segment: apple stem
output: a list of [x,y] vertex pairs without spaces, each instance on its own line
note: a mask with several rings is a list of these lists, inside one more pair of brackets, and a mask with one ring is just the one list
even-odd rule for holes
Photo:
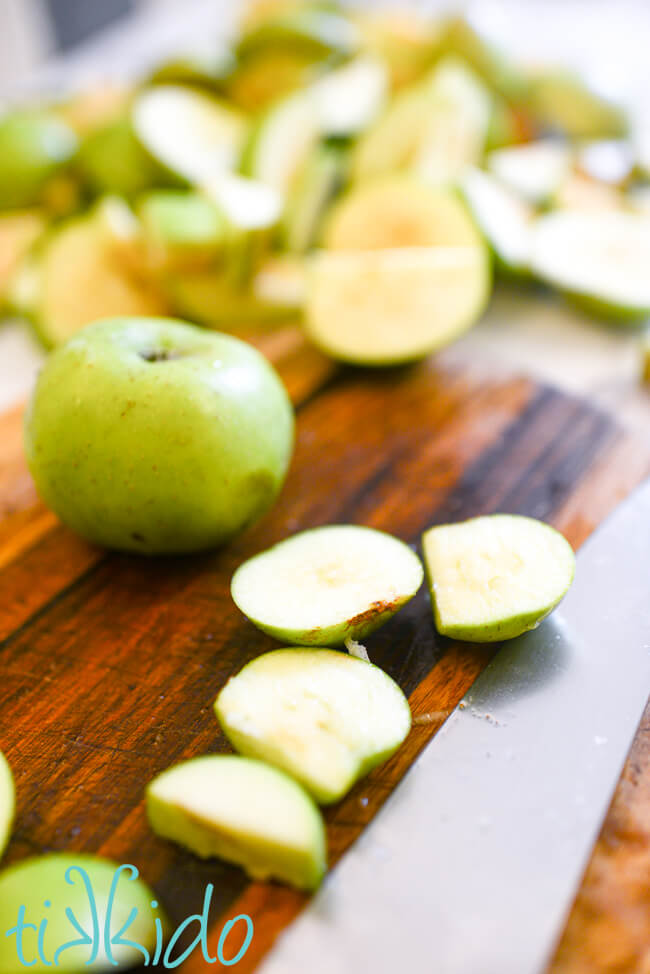
[[348,637],[344,643],[345,647],[350,655],[367,662],[370,662],[369,656],[365,647],[354,639]]

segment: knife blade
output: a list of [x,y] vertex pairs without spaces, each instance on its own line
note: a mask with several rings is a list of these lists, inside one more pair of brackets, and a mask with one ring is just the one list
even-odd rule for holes
[[650,485],[648,481],[615,511],[579,550],[575,582],[559,609],[536,630],[505,643],[299,918],[281,937],[260,969],[265,974],[356,974],[363,970],[389,974],[402,970],[450,974],[540,974],[549,963],[609,805],[650,691]]

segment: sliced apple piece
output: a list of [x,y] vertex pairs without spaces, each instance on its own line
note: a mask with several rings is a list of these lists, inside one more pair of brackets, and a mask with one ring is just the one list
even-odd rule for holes
[[148,316],[165,314],[167,305],[153,284],[132,277],[112,254],[99,227],[91,217],[85,216],[71,219],[57,226],[19,271],[10,297],[17,309],[29,317],[44,344],[54,346],[60,344],[87,324],[100,318],[116,315]]
[[423,132],[414,162],[414,170],[430,184],[444,186],[456,184],[467,165],[478,165],[483,157],[493,109],[491,93],[464,61],[453,57],[445,57],[439,62],[433,72],[429,83],[431,104],[423,124]]
[[204,265],[212,262],[224,253],[228,231],[226,219],[218,207],[202,195],[192,191],[159,190],[147,194],[139,201],[138,212],[149,262],[152,268],[190,268]]
[[561,600],[570,586],[574,573],[575,558],[570,545],[560,533],[543,522],[525,516],[498,514],[474,518],[461,523],[436,526],[423,533],[423,548],[437,629],[441,634],[457,639],[475,642],[493,642],[513,638],[535,627]]
[[198,91],[174,85],[161,85],[144,90],[135,101],[132,111],[132,122],[136,135],[149,154],[162,166],[177,177],[193,184],[200,184],[235,166],[245,137],[247,126],[243,116],[229,105]]
[[571,148],[561,140],[546,139],[521,145],[507,147],[492,151],[487,158],[487,167],[499,180],[524,199],[533,204],[543,203],[551,198],[570,171],[572,160]]
[[386,65],[377,57],[367,54],[358,57],[343,66],[323,75],[309,89],[315,105],[321,131],[324,135],[343,136],[354,135],[366,128],[377,116],[383,105],[387,94],[388,76]]
[[4,755],[0,751],[0,858],[8,842],[15,813],[15,791],[13,778],[10,766]]
[[273,188],[284,197],[290,192],[297,174],[319,139],[320,125],[314,101],[308,91],[301,90],[275,102],[254,126],[242,156],[241,168],[244,174]]
[[491,175],[477,168],[471,167],[466,170],[461,183],[462,191],[476,222],[482,231],[495,256],[498,266],[505,271],[514,275],[527,274],[530,255],[530,236],[534,211],[532,207],[512,192]]
[[386,533],[355,525],[330,525],[299,533],[246,561],[235,571],[231,586],[233,599],[242,612],[259,628],[282,641],[298,645],[329,646],[364,637],[384,623],[415,595],[422,581],[423,573],[420,561],[407,545]]
[[12,211],[0,214],[0,308],[4,302],[12,278],[20,263],[43,232],[46,225],[45,217],[37,210],[26,210],[24,211]]
[[408,702],[398,685],[378,667],[341,652],[300,647],[273,651],[256,658],[230,679],[217,698],[215,710],[221,726],[235,749],[245,755],[267,761],[292,775],[321,803],[335,802],[345,795],[356,781],[395,752],[410,731],[411,715]]
[[[53,969],[66,974],[79,974],[90,969],[108,971],[113,969],[113,965],[129,969],[141,964],[147,956],[134,945],[140,945],[149,956],[149,963],[158,946],[157,920],[163,937],[171,932],[170,924],[152,889],[140,878],[134,866],[124,865],[93,855],[77,853],[56,853],[25,859],[4,870],[0,876],[0,914],[4,936],[0,937],[0,972],[11,974],[26,969],[41,974]],[[21,935],[22,956],[30,963],[20,962],[16,934],[10,935],[9,928],[16,925],[21,907],[26,915]],[[96,957],[90,961],[94,949],[90,937],[75,939],[71,916],[75,918],[78,932],[98,930]],[[110,931],[110,939],[105,936],[107,924]],[[93,891],[91,899],[87,883]]]
[[301,786],[282,772],[260,761],[232,755],[209,755],[184,762],[162,773],[151,782],[147,789],[147,812],[151,826],[157,834],[185,846],[201,858],[219,857],[242,866],[254,879],[276,878],[302,889],[312,889],[318,886],[326,870],[326,843],[324,825],[319,811],[313,800]]
[[359,365],[388,366],[416,360],[454,341],[477,321],[486,306],[490,291],[490,272],[485,246],[409,248],[332,253],[322,252],[315,256],[309,270],[305,311],[305,331],[314,344],[337,360]]
[[650,314],[650,219],[638,213],[603,209],[558,211],[541,217],[533,224],[531,244],[531,267],[534,274],[593,312],[614,318],[638,320]]
[[358,250],[459,245],[472,245],[482,247],[482,238],[465,205],[453,194],[430,186],[414,177],[399,174],[374,179],[349,191],[332,208],[323,231],[323,246],[333,250]]

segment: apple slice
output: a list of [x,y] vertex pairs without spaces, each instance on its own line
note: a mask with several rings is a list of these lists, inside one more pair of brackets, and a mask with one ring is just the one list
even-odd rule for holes
[[255,879],[277,878],[302,889],[315,889],[326,871],[326,841],[323,821],[315,803],[299,784],[280,771],[256,760],[232,755],[210,755],[193,759],[171,768],[154,779],[147,788],[147,812],[151,826],[157,834],[183,845],[202,858],[219,857],[240,865]]
[[493,642],[513,638],[536,626],[563,598],[573,579],[575,559],[570,545],[560,533],[541,521],[518,515],[495,514],[476,518],[460,523],[432,527],[423,536],[423,548],[437,629],[443,635],[471,642]]
[[338,360],[359,365],[384,366],[414,361],[452,342],[476,322],[486,306],[490,291],[490,270],[485,245],[476,247],[431,247],[332,253],[322,252],[314,257],[309,271],[305,315],[305,329],[308,336],[321,350]]
[[406,544],[385,533],[357,525],[330,525],[299,533],[248,560],[237,569],[231,583],[232,597],[239,608],[258,628],[283,641],[297,645],[329,646],[364,637],[382,625],[416,594],[422,582],[423,572],[419,559]]
[[154,284],[131,276],[114,256],[99,225],[91,216],[83,215],[61,223],[44,238],[42,245],[18,270],[10,297],[17,309],[30,318],[41,340],[48,347],[59,345],[88,324],[98,319],[115,315],[149,316],[166,314],[167,305]]
[[469,167],[464,174],[461,184],[462,191],[475,220],[485,236],[495,256],[499,268],[516,276],[528,274],[528,264],[530,257],[530,235],[534,211],[532,207],[513,193],[491,175],[475,167]]
[[15,791],[13,778],[10,766],[4,755],[0,751],[0,858],[9,840],[15,812]]
[[356,781],[395,752],[410,731],[411,715],[408,702],[398,685],[378,667],[340,652],[302,647],[272,651],[256,658],[230,679],[217,698],[215,708],[220,724],[235,749],[245,755],[267,761],[292,775],[321,803],[335,802],[345,795]]
[[320,135],[319,121],[314,101],[308,91],[302,90],[275,101],[253,128],[242,156],[241,167],[244,174],[271,187],[285,198],[290,191],[297,174],[317,143]]
[[311,85],[309,90],[314,101],[322,133],[328,136],[353,136],[367,127],[375,118],[385,102],[388,84],[387,68],[383,61],[373,55],[365,54],[325,74]]
[[570,171],[572,159],[572,150],[566,143],[551,138],[522,145],[513,146],[495,150],[489,154],[487,161],[488,168],[499,180],[524,199],[533,204],[543,203],[551,198]]
[[3,304],[13,276],[22,261],[45,229],[46,223],[44,216],[36,210],[25,210],[0,214],[0,309]]
[[211,263],[225,252],[228,229],[224,215],[212,202],[196,192],[179,190],[156,190],[145,195],[140,199],[137,212],[142,226],[144,241],[150,266],[156,269],[174,268],[179,269],[196,267]]
[[246,130],[246,122],[241,114],[228,105],[192,89],[174,85],[161,85],[144,90],[135,101],[132,111],[132,122],[135,132],[141,143],[153,158],[167,170],[184,181],[200,184],[233,167],[237,162]]
[[534,274],[590,310],[613,318],[630,319],[644,318],[650,311],[650,219],[638,213],[603,209],[558,211],[541,217],[533,224],[531,247],[531,267]]
[[[78,974],[89,969],[109,971],[115,966],[131,969],[162,950],[163,940],[171,931],[170,924],[153,891],[139,876],[134,866],[124,865],[93,855],[76,853],[57,853],[25,859],[3,871],[0,877],[0,914],[4,936],[0,936],[0,973],[11,974],[28,969],[38,974],[53,970],[68,974]],[[22,959],[18,953],[17,935],[9,930],[16,925],[21,907],[24,912],[21,937]],[[88,930],[85,941],[76,935]],[[94,929],[98,932],[96,941],[91,940]]]

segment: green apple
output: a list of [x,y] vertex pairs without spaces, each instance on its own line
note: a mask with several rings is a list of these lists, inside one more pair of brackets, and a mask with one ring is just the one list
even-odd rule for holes
[[270,506],[282,484],[290,460],[293,436],[293,414],[286,390],[272,367],[254,347],[229,336],[205,332],[186,323],[167,319],[117,318],[96,322],[51,354],[39,377],[26,415],[25,446],[28,462],[41,496],[65,523],[87,539],[107,547],[152,554],[196,551],[219,545],[258,519]]
[[407,735],[412,724],[408,702],[398,685],[378,667],[341,652],[300,647],[276,650],[254,659],[226,684],[216,700],[215,710],[221,726],[235,749],[245,755],[267,761],[292,775],[321,803],[335,802],[344,796],[356,781],[395,752]]
[[298,645],[329,646],[362,638],[371,633],[391,617],[417,593],[424,574],[419,559],[406,544],[383,532],[355,525],[330,525],[299,533],[246,561],[235,572],[230,586],[233,599],[242,612],[259,628],[282,641]]
[[0,209],[27,207],[39,202],[49,181],[74,154],[77,148],[77,139],[72,129],[54,115],[35,111],[15,111],[0,118]]
[[4,755],[0,751],[0,858],[8,842],[15,814],[15,791],[13,777],[10,766]]
[[604,209],[600,210],[559,210],[539,217],[532,225],[531,242],[531,269],[537,277],[561,291],[589,311],[615,319],[634,320],[646,318],[650,312],[650,219],[647,215],[621,210]]
[[535,627],[564,597],[573,579],[575,560],[571,546],[558,531],[536,519],[515,515],[496,514],[474,518],[464,522],[432,527],[423,536],[423,548],[437,629],[441,634],[457,639],[475,642],[493,642],[513,638]]
[[[110,970],[116,965],[130,968],[155,954],[170,929],[169,923],[152,890],[140,879],[135,866],[121,866],[109,860],[92,855],[79,853],[54,853],[21,861],[0,874],[0,914],[4,936],[0,936],[0,974],[13,974],[28,969],[38,974],[54,969],[66,974],[82,972],[91,966],[93,970]],[[20,907],[24,907],[20,943],[14,929],[20,922]],[[82,931],[86,933],[87,943],[81,935]],[[106,938],[106,924],[110,934]]]
[[302,889],[312,889],[318,886],[326,870],[326,842],[323,820],[315,803],[299,784],[280,771],[256,760],[232,755],[210,755],[189,760],[162,773],[149,784],[146,795],[148,816],[152,828],[158,835],[183,845],[202,858],[219,857],[242,866],[251,877],[262,880],[276,878]]

